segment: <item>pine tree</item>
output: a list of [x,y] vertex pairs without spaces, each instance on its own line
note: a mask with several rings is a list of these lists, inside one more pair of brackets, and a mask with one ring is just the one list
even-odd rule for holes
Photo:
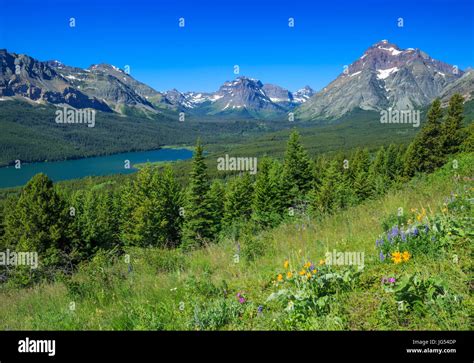
[[398,181],[399,176],[403,173],[403,165],[402,160],[399,155],[400,149],[394,144],[390,144],[387,150],[386,155],[386,161],[387,175],[389,184],[392,184]]
[[227,227],[231,226],[235,223],[249,220],[252,212],[253,186],[251,178],[248,173],[244,173],[244,174],[234,178],[228,183],[224,207],[224,223]]
[[259,171],[255,183],[252,207],[253,213],[252,217],[256,222],[265,227],[275,225],[281,217],[282,207],[281,209],[280,192],[280,181],[277,174],[275,173],[274,162],[268,158],[264,158],[259,165]]
[[442,125],[442,116],[441,103],[439,99],[436,99],[432,104],[428,112],[426,123],[409,146],[406,154],[404,167],[406,176],[413,176],[417,172],[431,172],[443,164],[444,160],[443,144]]
[[370,196],[373,188],[373,186],[370,182],[369,178],[370,157],[368,149],[364,148],[365,149],[357,149],[354,155],[352,163],[351,172],[352,183],[353,189],[358,201],[359,202],[364,200]]
[[[13,208],[7,212],[5,219],[5,244],[14,248],[18,251],[38,252],[40,268],[51,266],[60,266],[64,263],[63,256],[71,251],[71,246],[68,236],[68,232],[70,221],[65,204],[53,186],[53,182],[44,174],[40,173],[34,176],[21,191],[18,199]],[[25,276],[24,283],[30,283],[29,277]]]
[[463,106],[464,98],[459,94],[454,94],[451,98],[448,106],[446,118],[442,129],[443,135],[443,143],[444,153],[449,154],[453,154],[459,151],[459,148],[463,141],[463,135],[461,131],[463,123],[463,112],[464,114]]
[[331,213],[340,207],[341,203],[341,196],[340,192],[341,182],[341,175],[339,169],[340,165],[336,159],[333,159],[329,164],[319,189],[320,190],[311,192],[311,204],[310,209],[314,215],[314,213]]
[[157,173],[152,166],[148,165],[139,170],[133,183],[129,197],[131,206],[130,215],[125,220],[123,237],[125,244],[142,247],[163,244],[164,237],[162,231],[162,226],[161,224],[163,209],[158,199],[157,194],[159,187]]
[[310,160],[306,151],[301,144],[299,133],[295,130],[290,135],[285,155],[284,164],[284,168],[285,182],[288,188],[289,204],[293,204],[297,199],[301,199],[311,188],[312,176],[312,169]]
[[471,124],[467,127],[463,129],[463,131],[466,135],[464,140],[461,146],[460,147],[460,151],[465,152],[474,152],[474,123],[469,123]]
[[388,156],[383,146],[377,152],[373,161],[370,166],[369,173],[369,182],[372,186],[372,195],[377,196],[381,195],[385,193],[389,186],[388,165]]
[[179,245],[181,241],[181,232],[183,221],[183,217],[181,212],[184,200],[181,189],[176,180],[172,168],[168,165],[160,175],[159,175],[157,196],[162,213],[161,217],[162,219],[160,224],[162,229],[163,241],[167,247],[175,247]]
[[210,208],[212,224],[211,230],[213,236],[217,236],[220,232],[222,228],[224,215],[224,209],[225,191],[224,184],[219,180],[214,180],[210,187],[209,194]]
[[207,172],[207,168],[204,162],[203,148],[198,138],[193,158],[193,163],[187,196],[187,201],[185,209],[185,219],[183,227],[183,237],[187,247],[198,246],[213,238],[212,229],[212,223],[211,208],[209,202],[208,194],[210,187]]

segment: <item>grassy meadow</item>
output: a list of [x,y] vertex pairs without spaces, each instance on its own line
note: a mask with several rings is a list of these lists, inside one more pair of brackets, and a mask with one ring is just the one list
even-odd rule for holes
[[[432,174],[415,177],[401,188],[392,189],[385,195],[319,218],[311,218],[301,214],[289,215],[277,228],[225,238],[196,250],[126,247],[125,254],[117,254],[112,250],[96,254],[92,260],[81,263],[76,274],[22,289],[0,288],[0,330],[42,329],[51,330],[313,330],[468,330],[472,328],[469,316],[473,309],[472,286],[472,211],[474,154],[455,155],[458,167],[454,170],[452,160]],[[412,231],[408,241],[395,242],[403,253],[403,243],[409,243],[410,252],[401,260],[393,254],[381,262],[376,241],[397,223]],[[364,267],[360,270],[355,266],[329,266],[324,253],[334,251],[356,251],[364,253]]]

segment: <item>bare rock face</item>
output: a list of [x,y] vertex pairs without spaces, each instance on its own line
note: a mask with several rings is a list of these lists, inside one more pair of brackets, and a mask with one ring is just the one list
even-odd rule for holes
[[449,84],[445,88],[442,92],[440,96],[439,96],[443,103],[448,103],[449,99],[453,95],[457,93],[463,96],[465,101],[468,101],[474,99],[474,70],[470,69],[465,72],[460,78]]
[[46,102],[54,104],[67,104],[76,108],[93,108],[98,110],[111,112],[123,105],[142,108],[155,111],[154,104],[147,99],[151,98],[161,100],[160,93],[148,86],[138,81],[117,67],[105,64],[94,65],[86,69],[67,66],[58,61],[39,61],[26,55],[10,53],[5,50],[0,50],[0,96],[12,97],[19,96],[38,102]]
[[426,105],[441,94],[445,87],[462,76],[463,72],[455,67],[432,58],[421,50],[410,48],[403,50],[396,45],[384,40],[368,48],[362,56],[346,68],[336,79],[298,108],[296,112],[298,117],[305,119],[331,119],[340,117],[357,108],[368,110],[380,110],[390,107],[404,110],[408,108],[414,109]]

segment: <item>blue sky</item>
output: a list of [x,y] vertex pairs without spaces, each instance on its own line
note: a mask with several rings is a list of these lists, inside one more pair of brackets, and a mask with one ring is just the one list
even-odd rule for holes
[[[85,67],[97,63],[110,63],[122,68],[129,64],[133,77],[159,90],[175,88],[181,91],[215,91],[225,81],[236,77],[233,72],[234,65],[240,65],[240,74],[295,90],[307,84],[316,89],[322,88],[341,72],[343,66],[354,61],[372,44],[385,38],[403,48],[420,48],[433,57],[464,69],[468,66],[474,66],[474,12],[472,0],[374,0],[368,1],[316,0],[204,0],[110,1],[44,0],[40,2],[30,0],[0,1],[0,47],[16,53],[25,53],[41,60],[56,59],[73,66]],[[287,27],[290,16],[296,20],[294,28]],[[76,18],[76,28],[69,27],[70,17]],[[185,20],[185,28],[179,28],[178,21],[182,16]],[[397,28],[397,20],[402,16],[405,26]]]

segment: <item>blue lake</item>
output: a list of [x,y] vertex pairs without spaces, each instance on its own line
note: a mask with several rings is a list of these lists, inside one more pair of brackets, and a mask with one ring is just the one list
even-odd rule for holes
[[[135,164],[150,162],[184,160],[192,157],[192,151],[187,149],[159,149],[159,150],[132,152],[116,154],[106,156],[94,157],[63,161],[49,162],[23,163],[19,170],[12,166],[0,168],[0,188],[19,186],[24,185],[33,176],[38,173],[44,173],[54,181],[73,179],[89,176],[97,176],[117,174],[128,174],[138,171],[134,167]],[[130,169],[125,169],[125,160],[130,160]]]

